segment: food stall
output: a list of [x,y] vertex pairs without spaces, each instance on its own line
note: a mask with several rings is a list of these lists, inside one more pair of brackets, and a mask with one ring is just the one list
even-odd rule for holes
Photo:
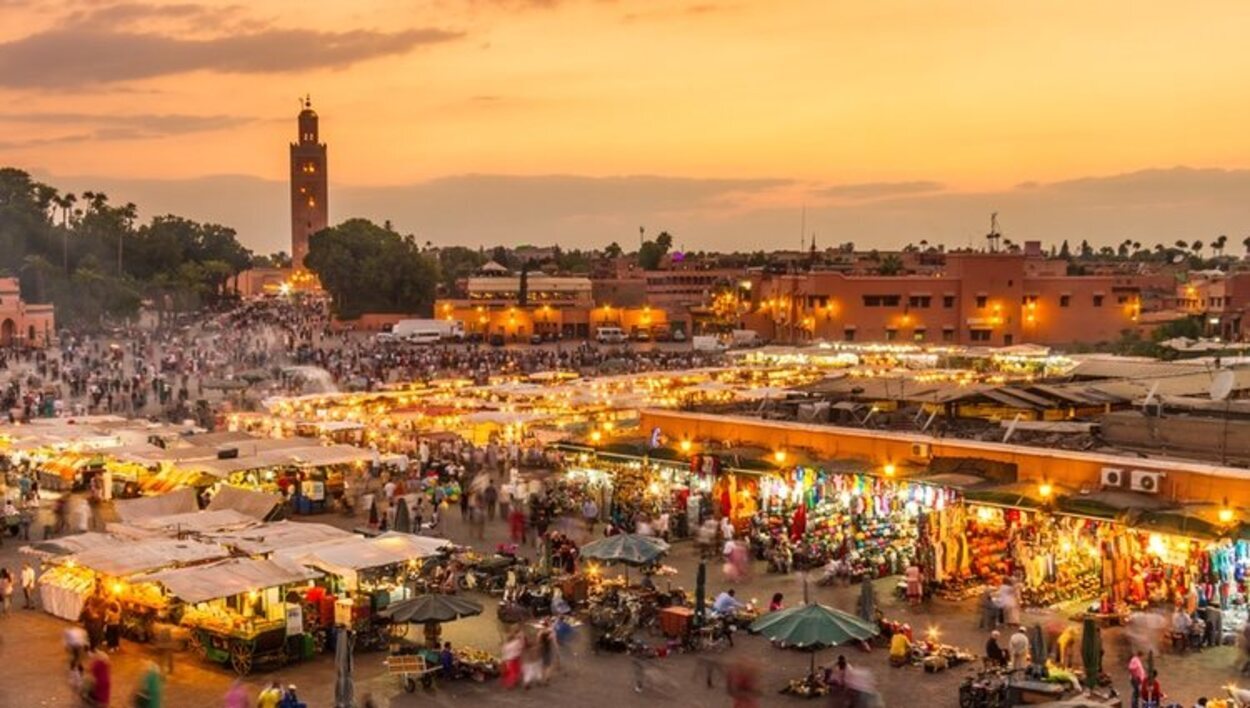
[[144,574],[163,569],[193,565],[227,557],[230,552],[222,546],[198,541],[156,537],[129,541],[116,536],[113,543],[95,545],[73,555],[53,557],[45,560],[45,569],[39,579],[41,601],[45,611],[63,619],[77,621],[88,598],[94,593],[106,593],[119,599],[125,616],[134,620],[135,627],[141,627],[165,609],[163,602],[156,601],[138,579]]
[[159,585],[170,600],[179,604],[180,623],[192,630],[192,649],[206,660],[229,665],[240,675],[247,675],[257,663],[283,664],[315,655],[318,643],[312,633],[305,630],[300,594],[320,573],[292,562],[275,559],[232,558],[211,564],[163,571],[144,576],[141,580]]
[[[385,631],[387,623],[378,621],[378,613],[392,604],[413,598],[424,560],[437,556],[452,545],[446,540],[401,533],[387,533],[371,538],[353,537],[329,540],[277,551],[273,556],[322,571],[325,575],[319,585],[323,590],[310,596],[323,606],[323,598],[333,603],[333,624],[348,626],[359,633],[367,647],[374,648],[385,644]],[[331,618],[322,616],[322,623]]]

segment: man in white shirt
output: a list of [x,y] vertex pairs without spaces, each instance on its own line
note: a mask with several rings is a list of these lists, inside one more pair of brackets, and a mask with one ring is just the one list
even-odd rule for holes
[[734,535],[734,530],[733,523],[726,515],[721,521],[720,528],[722,536],[725,540],[732,540]]
[[29,563],[23,563],[20,578],[22,588],[25,602],[24,609],[35,609],[35,605],[33,601],[36,579],[35,572]]

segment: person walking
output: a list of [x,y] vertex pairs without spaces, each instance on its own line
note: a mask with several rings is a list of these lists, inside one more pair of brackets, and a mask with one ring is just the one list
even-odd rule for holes
[[22,568],[20,578],[24,599],[24,609],[35,609],[36,607],[34,602],[36,577],[35,572],[29,562],[24,562]]
[[104,630],[107,650],[111,653],[120,650],[120,644],[122,624],[122,606],[116,597],[111,597],[105,606],[104,615]]
[[134,708],[160,708],[163,702],[164,678],[155,662],[148,661],[140,678],[139,684],[134,697]]
[[1028,663],[1029,649],[1030,645],[1028,637],[1023,626],[1019,626],[1010,638],[1008,643],[1009,652],[1011,660],[1011,668],[1013,671],[1027,669]]
[[1145,668],[1142,659],[1142,652],[1139,650],[1134,652],[1128,663],[1128,669],[1132,690],[1130,708],[1140,708],[1141,692],[1147,678]]
[[11,609],[11,598],[14,587],[14,579],[10,572],[7,568],[0,567],[0,615],[7,617]]
[[492,480],[491,479],[483,492],[483,499],[485,503],[487,516],[488,520],[493,522],[496,516],[499,498],[499,491]]

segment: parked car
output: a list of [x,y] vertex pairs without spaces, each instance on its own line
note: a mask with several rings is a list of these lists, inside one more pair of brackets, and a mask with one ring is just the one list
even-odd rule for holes
[[530,345],[537,345],[543,343],[543,335],[536,333],[530,336],[529,341]]
[[503,334],[492,334],[489,338],[489,345],[499,347],[505,346],[506,342],[505,338]]

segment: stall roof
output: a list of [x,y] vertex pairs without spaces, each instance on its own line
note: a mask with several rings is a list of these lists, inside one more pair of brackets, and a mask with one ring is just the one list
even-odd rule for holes
[[370,538],[355,538],[314,544],[281,552],[276,555],[320,568],[328,572],[338,574],[423,559],[437,555],[439,550],[452,545],[448,540],[393,532]]
[[229,597],[247,592],[300,582],[320,577],[321,573],[290,562],[273,559],[246,559],[236,558],[199,566],[162,571],[143,576],[142,580],[160,583],[172,594],[185,602],[193,604],[210,600]]
[[162,495],[114,501],[114,509],[119,519],[124,523],[129,524],[144,519],[199,511],[195,491],[190,488],[182,488]]
[[290,464],[296,464],[307,467],[320,467],[371,461],[374,455],[371,451],[349,445],[340,444],[328,446],[310,446],[287,451],[288,460]]
[[125,577],[179,565],[192,564],[227,557],[230,552],[222,546],[191,540],[182,540],[162,538],[151,538],[132,541],[118,541],[113,544],[97,546],[73,555],[71,559],[77,564],[108,576]]
[[218,509],[144,518],[125,525],[139,530],[169,534],[217,532],[256,525],[257,519],[233,509]]
[[258,521],[266,520],[283,501],[278,495],[223,484],[218,489],[207,507],[207,511],[232,510]]
[[251,555],[261,555],[284,549],[290,549],[313,544],[359,537],[351,533],[326,524],[314,523],[297,523],[286,520],[250,528],[210,535],[213,541]]
[[69,555],[102,546],[114,545],[120,542],[117,537],[108,533],[88,532],[37,542],[21,548],[22,552],[44,557],[49,557]]

